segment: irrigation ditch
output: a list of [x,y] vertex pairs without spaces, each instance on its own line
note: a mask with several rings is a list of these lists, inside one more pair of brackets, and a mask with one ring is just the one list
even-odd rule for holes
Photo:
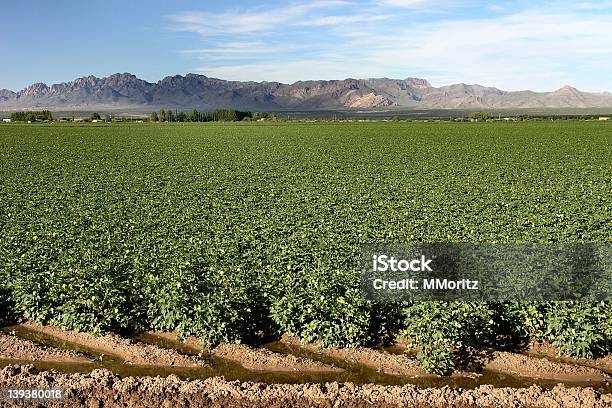
[[[515,406],[607,406],[612,403],[612,356],[593,360],[555,357],[552,350],[543,346],[533,347],[524,353],[492,351],[488,360],[479,371],[457,372],[449,376],[438,376],[423,371],[411,356],[401,352],[399,346],[380,349],[356,348],[321,348],[286,337],[254,347],[240,344],[224,344],[211,350],[203,350],[195,339],[180,339],[173,333],[147,332],[131,338],[112,335],[97,336],[27,322],[2,328],[0,334],[0,388],[23,386],[65,388],[67,399],[89,404],[93,399],[119,405],[145,403],[179,401],[215,406],[227,404],[251,406],[281,406],[285,404],[309,406],[328,406],[336,403],[354,405],[374,403],[379,406],[401,406],[410,400],[415,407],[442,397],[438,405],[494,406],[509,397]],[[45,405],[66,403],[46,401]]]

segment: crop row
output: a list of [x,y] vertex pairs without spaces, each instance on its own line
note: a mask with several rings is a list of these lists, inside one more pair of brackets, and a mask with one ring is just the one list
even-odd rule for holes
[[445,242],[610,242],[612,219],[611,135],[606,124],[565,122],[512,124],[331,123],[77,126],[7,126],[0,128],[0,307],[4,319],[20,317],[80,330],[130,332],[148,329],[171,330],[200,337],[207,346],[225,341],[256,341],[264,334],[286,333],[329,346],[371,345],[401,335],[416,343],[423,366],[434,372],[447,372],[460,365],[471,350],[511,339],[518,344],[531,339],[549,340],[566,354],[590,357],[610,353],[612,338],[612,309],[609,303],[451,303],[379,304],[364,300],[359,290],[360,247],[364,243]]

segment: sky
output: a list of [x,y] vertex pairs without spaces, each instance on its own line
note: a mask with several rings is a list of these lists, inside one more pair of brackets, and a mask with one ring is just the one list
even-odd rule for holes
[[0,9],[0,88],[19,90],[34,82],[57,83],[88,75],[105,76],[118,72],[130,72],[152,83],[168,75],[195,73],[223,79],[292,82],[300,80],[388,77],[401,79],[409,77],[426,78],[436,87],[456,83],[476,83],[508,90],[550,91],[568,84],[586,91],[612,91],[612,1],[561,1],[395,0],[367,1],[335,0],[296,1],[257,1],[235,0],[213,1],[178,0],[120,1],[33,0],[26,2],[6,2]]

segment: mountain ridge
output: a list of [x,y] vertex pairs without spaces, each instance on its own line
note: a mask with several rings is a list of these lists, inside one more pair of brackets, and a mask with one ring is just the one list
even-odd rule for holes
[[381,78],[326,80],[304,80],[289,84],[273,81],[233,81],[192,74],[167,76],[155,82],[147,82],[128,72],[112,74],[106,77],[84,76],[72,81],[49,85],[41,82],[34,83],[17,92],[0,88],[0,110],[33,109],[73,109],[142,108],[201,109],[232,108],[256,110],[279,110],[302,109],[308,110],[353,109],[361,110],[406,108],[411,109],[497,109],[520,108],[603,108],[612,107],[612,96],[609,92],[595,93],[583,92],[569,85],[550,92],[520,91],[505,91],[495,87],[463,83],[434,87],[426,79],[410,77],[403,79]]

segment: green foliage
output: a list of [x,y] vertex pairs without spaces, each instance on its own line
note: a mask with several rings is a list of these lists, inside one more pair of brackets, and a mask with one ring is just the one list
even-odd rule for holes
[[359,282],[359,278],[338,270],[317,270],[301,273],[287,274],[280,292],[273,300],[271,310],[271,315],[282,331],[295,336],[307,342],[317,342],[327,347],[336,346],[356,346],[365,344],[369,339],[368,335],[371,324],[371,307],[363,298],[355,284]]
[[[5,232],[6,245],[3,249],[9,254],[3,270],[10,278],[10,290],[17,309],[23,317],[43,323],[50,323],[67,328],[98,333],[111,330],[127,332],[144,328],[142,302],[134,285],[138,280],[125,257],[125,252],[120,249],[121,241],[101,246],[99,235],[93,230],[94,234],[84,234],[83,227],[91,228],[91,218],[88,210],[83,206],[80,222],[52,217],[37,224],[24,234],[14,228]],[[25,212],[20,215],[28,222],[35,224],[35,214]]]
[[493,336],[497,331],[496,312],[489,304],[482,302],[419,302],[408,307],[404,310],[405,318],[405,327],[399,334],[411,341],[420,349],[417,357],[423,367],[435,373],[446,374],[458,365],[457,355],[464,353],[472,348],[480,347],[492,340]]
[[14,306],[8,286],[1,273],[0,278],[3,282],[0,282],[0,326],[8,324],[16,318],[15,313]]
[[588,358],[598,357],[610,352],[612,345],[612,304],[601,302],[592,304],[580,302],[559,302],[552,304],[546,318],[546,337],[557,349],[560,354]]
[[51,112],[47,110],[37,111],[15,112],[10,115],[11,121],[18,122],[22,122],[47,121],[52,121],[53,117]]
[[548,341],[555,347],[561,355],[590,358],[600,356],[610,352],[612,343],[612,304],[605,302],[594,303],[580,302],[533,302],[531,303],[513,303],[504,305],[502,318],[509,323],[511,333],[525,338],[541,341]]
[[450,340],[446,338],[441,334],[437,334],[427,342],[422,342],[416,356],[416,358],[422,368],[429,372],[441,375],[449,375],[456,367],[455,347]]
[[264,119],[262,120],[271,119],[273,115],[267,112],[255,112],[252,117],[253,120],[257,120]]
[[176,121],[179,122],[185,122],[187,121],[188,115],[184,112],[178,112],[176,116]]
[[[291,334],[327,345],[369,345],[399,332],[397,313],[404,313],[403,334],[420,346],[419,360],[429,371],[446,373],[461,364],[457,354],[487,344],[502,328],[521,338],[550,340],[565,354],[589,356],[609,352],[612,334],[610,304],[532,304],[428,303],[409,305],[376,305],[362,299],[360,292],[360,249],[364,243],[403,242],[608,242],[611,193],[609,167],[612,157],[608,125],[592,122],[558,122],[492,123],[488,126],[471,126],[460,123],[410,123],[404,121],[351,123],[288,123],[173,126],[144,126],[125,124],[94,127],[70,126],[0,126],[0,311],[12,309],[17,316],[89,331],[129,331],[152,328],[198,335],[207,346],[222,341],[248,341],[261,331]],[[185,116],[185,121],[205,121],[208,115],[195,110]],[[161,110],[158,119],[165,122],[174,113]]]
[[252,112],[232,109],[217,109],[211,112],[198,112],[195,108],[191,113],[177,112],[176,115],[170,110],[167,111],[161,110],[158,116],[154,111],[151,115],[151,121],[186,122],[201,122],[220,121],[224,122],[241,121],[249,121],[253,116]]
[[507,327],[507,331],[517,337],[525,339],[533,339],[541,341],[545,339],[546,327],[546,319],[551,303],[547,302],[511,302],[498,305],[500,309],[500,317]]
[[240,121],[247,117],[251,117],[252,113],[250,112],[231,109],[217,109],[212,112],[212,121]]
[[184,336],[197,336],[205,346],[210,347],[223,342],[240,342],[254,338],[258,331],[264,330],[269,323],[266,318],[268,312],[262,307],[265,303],[252,279],[246,274],[239,271],[229,274],[224,270],[205,264],[193,264],[187,261],[158,274],[149,274],[146,279],[145,291],[148,302],[148,315],[152,327],[159,330],[177,331]]
[[146,328],[143,311],[144,306],[134,285],[136,280],[132,278],[127,264],[116,264],[114,259],[102,260],[96,265],[79,270],[63,270],[57,274],[50,289],[52,302],[55,308],[51,317],[45,322],[62,327],[83,331],[98,333],[110,331],[127,332],[142,330]]
[[493,118],[493,115],[487,112],[483,112],[479,111],[481,112],[474,112],[471,114],[470,115],[470,119],[472,119],[480,121],[485,121]]
[[101,120],[101,117],[99,113],[95,112],[93,112],[92,114],[91,112],[90,119],[93,120]]

